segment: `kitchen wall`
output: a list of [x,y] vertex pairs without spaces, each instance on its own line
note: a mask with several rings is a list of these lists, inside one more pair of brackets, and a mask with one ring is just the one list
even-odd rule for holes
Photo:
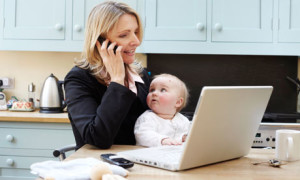
[[[14,78],[15,82],[15,86],[14,89],[5,89],[4,92],[8,99],[13,95],[21,99],[27,99],[28,95],[28,86],[32,81],[36,86],[36,98],[39,98],[41,89],[44,81],[52,72],[58,79],[62,80],[66,74],[73,66],[73,62],[75,58],[80,58],[80,53],[62,52],[41,52],[19,51],[0,51],[0,77],[7,77]],[[137,54],[137,58],[146,68],[147,62],[147,56],[143,54]],[[300,57],[298,60],[298,76],[300,79]],[[298,109],[300,109],[300,105],[298,102]],[[171,60],[169,64],[172,64]]]
[[[25,98],[23,99],[28,99],[28,86],[31,82],[35,84],[36,90],[35,97],[39,99],[41,89],[46,78],[52,73],[60,80],[63,80],[67,72],[73,67],[73,63],[75,58],[80,58],[80,53],[64,52],[40,52],[18,51],[0,51],[0,77],[5,77],[14,78],[15,84],[14,89],[5,89],[3,92],[7,95],[7,100],[11,98],[11,96],[15,96],[20,99]],[[147,56],[143,54],[137,54],[137,60],[141,62],[144,67],[146,67]]]
[[[174,74],[184,81],[189,89],[190,97],[187,107],[182,110],[184,111],[193,112],[196,106],[198,97],[203,86],[234,86],[265,85],[272,85],[274,88],[272,95],[267,108],[267,112],[286,113],[295,112],[297,107],[297,90],[295,85],[286,79],[286,76],[296,78],[298,73],[298,57],[294,56],[261,56],[231,55],[204,55],[182,54],[148,54],[147,58],[148,62],[148,68],[152,73],[153,75],[162,73],[164,72]],[[169,66],[170,62],[172,62],[172,66]]]
[[[298,99],[297,108],[297,112],[300,112],[300,95],[298,95]],[[298,59],[298,77],[300,80],[300,56]]]
[[298,77],[300,80],[300,56],[298,59]]

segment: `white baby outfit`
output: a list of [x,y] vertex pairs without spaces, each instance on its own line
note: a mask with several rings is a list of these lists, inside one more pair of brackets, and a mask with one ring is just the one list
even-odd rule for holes
[[190,125],[190,121],[183,115],[177,112],[172,120],[164,119],[158,116],[151,110],[147,110],[137,119],[134,130],[136,140],[136,144],[139,145],[148,147],[161,146],[161,143],[162,139],[167,138],[171,138],[175,139],[180,142],[182,142],[182,139],[183,135],[187,134],[189,130]]

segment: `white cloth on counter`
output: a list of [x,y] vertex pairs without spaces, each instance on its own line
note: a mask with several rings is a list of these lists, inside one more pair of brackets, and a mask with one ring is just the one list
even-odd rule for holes
[[68,161],[55,161],[51,160],[42,162],[35,163],[30,166],[31,170],[31,173],[43,178],[50,177],[55,178],[55,180],[86,180],[90,179],[90,176],[91,168],[96,165],[100,163],[104,163],[108,165],[111,171],[115,174],[122,176],[126,176],[128,175],[128,171],[123,168],[119,166],[113,165],[99,160],[95,158],[79,158],[81,159],[76,159]]

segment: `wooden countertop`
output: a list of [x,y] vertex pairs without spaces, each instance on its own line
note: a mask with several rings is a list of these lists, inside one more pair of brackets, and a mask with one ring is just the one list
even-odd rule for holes
[[24,112],[0,111],[0,123],[1,121],[20,122],[44,122],[63,123],[69,123],[69,121],[68,116],[66,112],[62,113],[40,113],[39,110],[36,110],[32,112]]
[[[220,163],[209,165],[182,171],[177,172],[173,172],[138,164],[136,163],[133,167],[129,169],[129,175],[126,179],[133,180],[141,180],[139,179],[148,180],[169,180],[197,180],[202,179],[225,180],[240,179],[255,180],[259,180],[266,179],[264,180],[279,179],[300,179],[300,161],[289,162],[279,168],[269,166],[268,163],[264,163],[257,165],[253,165],[253,163],[260,162],[266,162],[271,159],[275,158],[275,149],[251,149],[250,153],[244,157]],[[93,157],[100,159],[100,154],[105,153],[113,153],[126,150],[140,148],[142,147],[137,146],[113,145],[111,149],[102,150],[90,145],[85,145],[73,154],[66,159],[66,161],[78,158]]]

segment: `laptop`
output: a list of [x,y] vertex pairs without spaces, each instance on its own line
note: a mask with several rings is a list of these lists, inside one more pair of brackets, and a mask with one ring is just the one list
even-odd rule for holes
[[249,152],[270,98],[273,88],[272,86],[207,86],[202,89],[191,124],[191,127],[187,137],[186,142],[179,146],[165,146],[145,148],[134,150],[123,151],[118,153],[118,155],[134,162],[173,171],[178,171],[234,159],[247,155]]

